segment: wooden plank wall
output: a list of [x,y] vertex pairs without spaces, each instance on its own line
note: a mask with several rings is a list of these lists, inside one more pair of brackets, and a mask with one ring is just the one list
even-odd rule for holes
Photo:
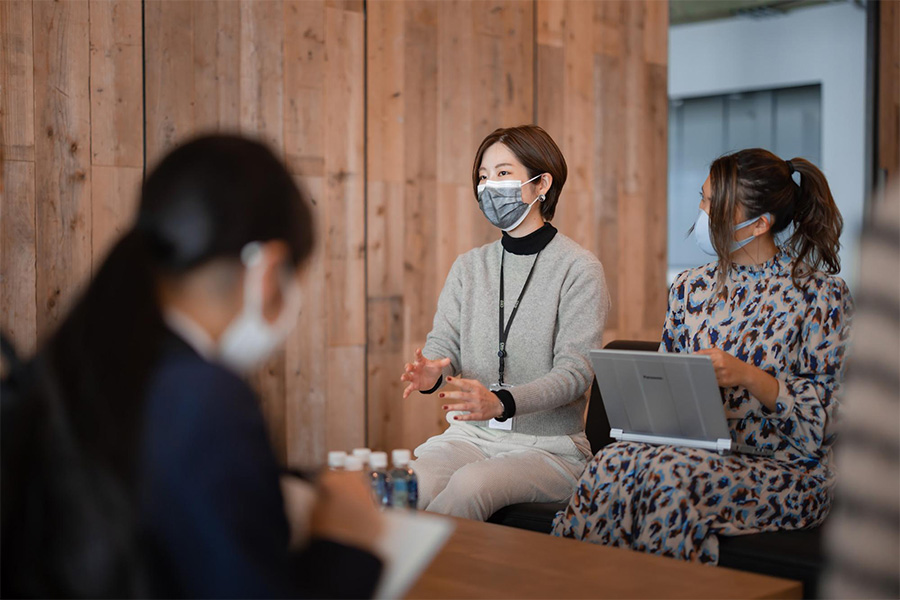
[[470,183],[471,163],[480,140],[496,127],[536,122],[550,132],[567,158],[569,174],[553,223],[563,232],[598,255],[605,266],[613,307],[605,338],[659,339],[666,306],[667,2],[561,0],[469,2],[398,2],[369,0],[368,7],[368,241],[368,288],[369,332],[368,361],[369,443],[374,447],[412,447],[444,429],[443,414],[436,399],[415,394],[403,401],[398,377],[431,328],[437,297],[455,256],[498,236],[477,209]]
[[263,140],[284,160],[301,185],[312,195],[319,236],[316,252],[304,280],[303,306],[299,324],[282,351],[254,378],[262,399],[278,456],[294,465],[321,462],[327,449],[365,445],[365,346],[366,342],[364,168],[364,15],[362,2],[306,1],[205,2],[152,0],[145,3],[146,59],[146,114],[148,167],[175,144],[201,132],[237,131]]
[[74,0],[66,2],[0,1],[1,82],[0,151],[3,155],[3,194],[0,212],[0,325],[26,353],[54,327],[132,215],[141,174],[178,143],[205,131],[236,131],[262,139],[280,155],[313,199],[319,234],[316,255],[306,274],[300,324],[281,353],[255,376],[279,458],[297,466],[320,462],[327,450],[367,444],[376,448],[412,447],[443,428],[442,414],[433,398],[400,399],[401,366],[425,340],[444,278],[457,254],[497,238],[479,212],[470,187],[471,161],[479,141],[496,127],[537,121],[558,140],[571,169],[555,222],[562,231],[598,254],[605,265],[615,307],[607,337],[657,338],[665,306],[666,3],[652,1],[518,1],[260,0],[251,2],[170,0]]
[[666,303],[665,267],[666,261],[666,180],[667,148],[667,50],[668,12],[667,3],[619,1],[596,2],[538,0],[537,5],[537,43],[538,96],[536,121],[556,140],[567,159],[569,175],[557,213],[556,227],[596,254],[604,265],[613,305],[604,338],[606,342],[616,339],[659,339]]
[[127,0],[102,0],[59,2],[28,2],[19,0],[0,3],[0,34],[3,51],[2,73],[3,101],[0,113],[0,151],[3,155],[2,253],[0,279],[2,294],[2,325],[23,353],[31,353],[37,341],[50,333],[69,308],[92,271],[108,250],[109,244],[130,217],[143,167],[141,5]]
[[877,167],[885,171],[886,177],[884,182],[886,190],[900,190],[900,1],[884,1],[879,3],[879,46],[878,72],[879,90],[877,102],[877,130],[878,134]]
[[414,394],[404,402],[399,378],[404,362],[411,359],[415,349],[424,345],[444,279],[457,254],[496,239],[496,232],[480,213],[471,191],[472,158],[481,139],[497,127],[526,123],[533,119],[533,3],[520,2],[395,2],[388,0],[368,2],[368,180],[368,290],[369,336],[368,358],[369,442],[374,448],[413,447],[443,427],[443,412],[435,398]]

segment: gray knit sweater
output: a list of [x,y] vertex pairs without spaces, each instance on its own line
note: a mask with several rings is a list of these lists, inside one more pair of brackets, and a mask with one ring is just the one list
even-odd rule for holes
[[[610,304],[602,265],[595,256],[558,232],[538,256],[534,272],[509,332],[504,381],[514,386],[511,391],[517,407],[511,431],[546,436],[574,434],[583,431],[585,410],[593,374],[588,354],[591,349],[600,348],[606,319]],[[502,246],[500,240],[462,254],[452,266],[440,296],[432,329],[422,353],[429,359],[448,357],[452,360],[444,375],[475,379],[488,386],[498,381],[499,307],[499,284]],[[507,251],[504,265],[506,320],[509,316],[536,255],[518,255]],[[487,428],[487,421],[471,423]]]

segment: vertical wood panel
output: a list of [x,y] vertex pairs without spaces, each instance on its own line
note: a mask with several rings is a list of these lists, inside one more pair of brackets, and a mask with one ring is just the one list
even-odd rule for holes
[[32,2],[20,1],[0,2],[0,96],[0,221],[0,330],[11,339],[18,352],[28,356],[34,351],[36,343],[36,271],[34,148],[34,107],[32,17]]
[[280,155],[283,150],[283,74],[282,49],[284,34],[282,2],[273,0],[260,0],[240,3],[241,31],[240,60],[240,123],[242,133],[250,137],[258,138]]
[[284,77],[285,81],[284,126],[285,158],[291,172],[308,177],[323,177],[324,171],[325,121],[321,118],[324,107],[325,36],[325,14],[321,3],[299,0],[285,3]]
[[[240,7],[240,52],[239,109],[241,134],[258,139],[274,151],[277,156],[283,156],[283,105],[284,87],[283,64],[284,16],[282,2],[274,0],[262,0],[254,2],[241,2]],[[287,460],[286,399],[286,350],[279,350],[253,375],[253,383],[262,403],[263,412],[269,427],[270,436],[277,458],[283,462]],[[210,79],[195,72],[195,91],[198,82]]]
[[91,0],[90,4],[91,160],[93,165],[143,167],[142,13],[141,4],[130,0]]
[[144,5],[145,57],[144,61],[145,77],[146,168],[149,172],[168,150],[191,135],[195,129],[193,109],[194,98],[193,31],[192,7],[196,4],[188,0],[147,0]]
[[325,200],[325,123],[322,113],[324,107],[325,39],[325,2],[300,1],[284,2],[284,135],[285,157],[289,169],[298,176],[298,182],[309,195],[316,222],[316,246],[303,280],[303,300],[297,328],[290,336],[286,347],[285,386],[285,431],[288,463],[296,467],[308,467],[323,463],[327,450],[337,449],[329,443],[325,425],[328,418],[327,408],[329,401],[342,402],[342,397],[333,398],[329,395],[328,344],[328,304],[326,296],[326,235],[324,230],[328,205]]
[[36,337],[35,272],[35,209],[34,186],[34,162],[3,160],[1,168],[3,181],[2,194],[3,202],[0,214],[0,237],[2,248],[0,255],[0,330],[11,339],[18,352],[25,357],[35,351]]
[[39,339],[45,337],[66,314],[91,271],[91,231],[90,104],[89,9],[87,1],[36,2],[33,7],[34,30],[35,154],[36,259],[37,332]]
[[239,130],[270,144],[312,196],[320,240],[304,279],[300,324],[281,353],[255,377],[278,455],[296,466],[322,462],[326,450],[368,443],[385,449],[413,446],[445,427],[437,401],[416,395],[402,402],[399,374],[414,349],[423,345],[447,271],[457,255],[498,237],[477,209],[470,182],[471,159],[481,138],[495,128],[537,121],[561,144],[571,171],[555,222],[562,231],[598,254],[605,265],[615,308],[607,328],[610,335],[655,338],[665,310],[666,2],[493,1],[399,2],[340,0],[234,2],[148,1],[143,5],[126,1],[0,2],[4,82],[0,112],[0,142],[5,160],[0,251],[4,326],[26,350],[54,325],[132,215],[143,166],[152,168],[162,154],[197,132]]
[[[325,282],[327,314],[328,365],[327,436],[329,448],[346,448],[364,444],[366,439],[366,374],[365,169],[365,79],[365,17],[355,6],[343,4],[339,8],[325,7],[324,115],[325,119],[324,159],[325,179],[323,221],[319,231],[324,236]],[[310,422],[309,427],[321,426]]]
[[[145,12],[147,36],[147,130],[148,166],[175,144],[202,131],[239,130],[268,144],[312,194],[319,242],[304,281],[300,327],[290,336],[285,349],[251,379],[260,394],[277,455],[293,465],[308,465],[324,459],[324,452],[348,442],[363,444],[366,428],[348,415],[365,415],[365,390],[354,393],[365,380],[366,315],[365,311],[364,110],[364,17],[360,2],[294,1],[266,0],[257,2],[227,2],[180,3],[148,1]],[[344,385],[329,383],[328,376],[340,372]]]
[[194,90],[193,111],[193,127],[197,132],[208,131],[235,131],[239,129],[240,121],[241,34],[241,4],[237,2],[217,2],[208,0],[192,2],[193,66],[193,86]]
[[[324,177],[297,178],[311,198],[317,225],[317,236],[314,254],[304,274],[302,303],[297,327],[288,340],[286,347],[285,420],[287,443],[287,462],[294,467],[318,466],[324,461],[326,451],[336,449],[327,439],[325,427],[328,416],[326,407],[330,401],[339,402],[343,396],[339,390],[331,390],[339,395],[335,398],[329,398],[327,327],[326,322],[327,304],[324,292],[325,272],[324,248],[325,240],[322,231],[324,204]],[[286,93],[290,95],[292,87],[286,86]],[[290,61],[288,52],[286,62]]]
[[96,273],[112,244],[133,220],[143,174],[143,86],[142,9],[141,4],[127,0],[90,0],[90,79],[91,179],[91,238],[92,272]]
[[324,235],[326,239],[329,346],[365,345],[365,239],[364,178],[364,91],[363,84],[364,46],[364,20],[361,13],[326,7],[325,16],[326,47],[325,84],[325,164],[326,174]]
[[92,273],[96,273],[114,243],[131,224],[136,213],[143,173],[142,167],[112,167],[93,165],[92,171],[91,223],[92,239]]
[[430,331],[438,297],[451,264],[460,253],[498,238],[498,232],[480,215],[471,187],[472,158],[481,139],[495,128],[531,122],[534,110],[534,4],[525,2],[372,2],[367,3],[368,51],[366,59],[369,76],[367,91],[369,164],[367,185],[369,338],[368,355],[369,443],[376,448],[412,447],[446,427],[437,399],[415,394],[404,402],[399,378],[403,366]]
[[879,82],[878,115],[877,128],[878,132],[878,167],[887,171],[886,189],[900,189],[900,1],[884,1],[879,3],[880,19]]
[[595,253],[604,265],[613,306],[608,319],[605,340],[628,338],[658,339],[666,304],[666,141],[667,113],[666,82],[668,3],[648,0],[594,2],[538,0],[538,101],[537,120],[559,143],[569,165],[569,177],[560,200],[556,222],[561,231]]
[[0,3],[0,81],[3,85],[0,89],[0,154],[3,160],[34,161],[34,89],[32,23],[32,3],[26,0],[11,0]]

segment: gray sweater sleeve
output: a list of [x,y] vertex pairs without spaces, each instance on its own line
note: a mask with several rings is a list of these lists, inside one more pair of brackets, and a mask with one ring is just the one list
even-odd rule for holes
[[462,257],[458,257],[452,266],[440,294],[431,332],[427,335],[425,347],[422,352],[425,357],[431,360],[438,360],[444,358],[450,358],[451,364],[443,369],[443,378],[456,375],[461,372],[460,357],[460,312],[462,299],[461,264]]
[[574,265],[564,286],[559,303],[553,355],[553,367],[549,373],[529,383],[515,386],[511,391],[516,403],[516,414],[520,415],[550,410],[570,403],[581,397],[587,390],[593,380],[593,371],[589,361],[589,350],[601,348],[604,328],[610,304],[603,268],[598,261]]

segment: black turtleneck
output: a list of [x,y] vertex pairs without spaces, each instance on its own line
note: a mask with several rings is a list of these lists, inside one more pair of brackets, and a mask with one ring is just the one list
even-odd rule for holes
[[505,232],[502,233],[502,238],[501,242],[504,249],[512,254],[521,255],[531,255],[536,254],[545,248],[555,236],[558,230],[549,222],[545,222],[543,226],[537,230],[523,237],[519,238],[514,237]]

